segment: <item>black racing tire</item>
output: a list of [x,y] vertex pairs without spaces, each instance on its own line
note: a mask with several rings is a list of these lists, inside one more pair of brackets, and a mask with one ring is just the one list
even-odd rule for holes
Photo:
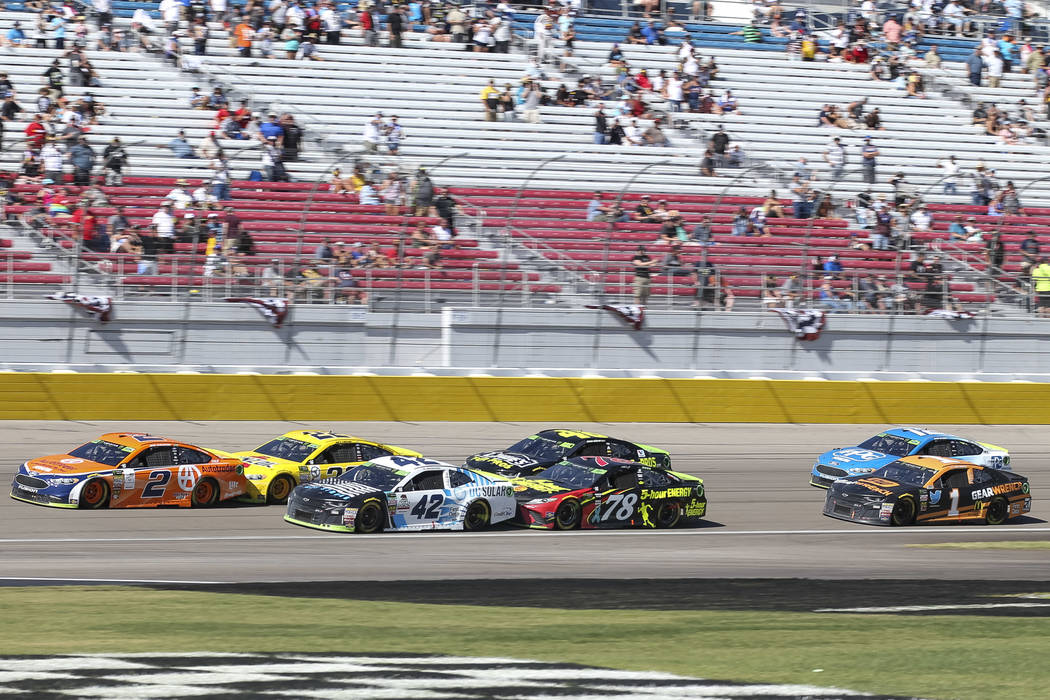
[[203,478],[198,481],[193,490],[191,496],[191,506],[205,508],[212,507],[219,501],[219,487],[213,478]]
[[85,483],[81,490],[78,506],[82,509],[99,509],[108,506],[110,493],[110,486],[104,479],[96,478]]
[[910,496],[905,496],[898,499],[894,506],[891,516],[891,525],[896,526],[906,526],[914,523],[917,513],[915,502]]
[[655,524],[657,528],[666,529],[673,528],[678,525],[682,517],[683,509],[680,503],[672,501],[664,501],[659,506],[656,513]]
[[465,531],[476,531],[486,529],[491,524],[491,508],[488,502],[483,499],[478,499],[470,503],[467,508],[464,517],[463,527]]
[[377,500],[368,500],[359,509],[355,519],[354,532],[361,534],[373,534],[383,531],[383,508]]
[[1002,497],[994,497],[987,505],[985,509],[985,523],[989,525],[1000,525],[1005,523],[1009,516],[1009,505],[1006,499]]
[[271,504],[286,504],[289,496],[292,490],[296,486],[294,480],[288,474],[281,474],[272,479],[267,490],[266,499],[266,503]]
[[582,515],[582,509],[578,500],[572,499],[568,499],[559,504],[555,512],[554,525],[557,530],[570,530],[579,528],[581,523]]

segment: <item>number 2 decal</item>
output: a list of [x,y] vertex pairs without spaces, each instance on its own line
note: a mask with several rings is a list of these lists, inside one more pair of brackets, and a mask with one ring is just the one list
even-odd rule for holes
[[603,511],[601,518],[602,521],[606,521],[613,517],[617,520],[626,520],[630,519],[634,512],[634,508],[638,500],[638,494],[629,493],[627,494],[613,494],[607,497],[602,506],[608,509]]
[[159,498],[163,496],[167,484],[170,480],[172,475],[170,471],[165,471],[157,470],[150,473],[143,487],[142,494],[142,498]]
[[429,496],[423,496],[412,509],[410,513],[420,519],[433,519],[437,518],[439,509],[444,500],[444,496],[440,494],[433,494]]
[[959,490],[956,488],[950,491],[950,508],[948,512],[948,516],[955,516],[959,515],[958,507],[959,501]]

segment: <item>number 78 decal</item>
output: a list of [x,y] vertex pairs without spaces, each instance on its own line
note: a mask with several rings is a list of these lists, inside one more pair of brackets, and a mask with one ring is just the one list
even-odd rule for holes
[[616,520],[627,520],[631,518],[638,500],[638,495],[633,493],[625,494],[612,494],[606,497],[602,504],[601,521],[606,521],[612,518]]

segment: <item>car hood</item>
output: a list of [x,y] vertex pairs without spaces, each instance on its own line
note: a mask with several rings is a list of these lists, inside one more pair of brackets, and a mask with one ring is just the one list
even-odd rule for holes
[[830,487],[830,492],[835,495],[854,496],[870,496],[891,497],[915,491],[917,487],[909,486],[885,479],[862,476],[840,479],[832,483]]
[[465,463],[466,468],[488,471],[499,470],[518,471],[536,467],[547,463],[538,461],[531,456],[519,453],[497,451],[476,454],[468,458]]
[[293,493],[299,496],[317,499],[351,501],[363,496],[385,493],[381,489],[352,481],[340,481],[333,478],[301,485],[295,488]]
[[31,459],[26,461],[25,466],[26,470],[39,476],[88,474],[103,471],[112,471],[116,467],[64,454],[59,454]]
[[253,473],[253,469],[272,469],[280,467],[287,468],[294,470],[298,468],[299,463],[288,460],[267,455],[252,451],[242,451],[242,452],[231,453],[231,457],[241,460],[245,465],[247,473]]
[[524,503],[534,499],[554,497],[579,490],[561,485],[547,480],[520,478],[511,478],[514,490],[514,496],[519,503]]
[[898,460],[899,457],[876,451],[852,447],[845,447],[827,451],[819,456],[817,462],[823,465],[835,467],[851,472],[862,470],[866,473],[881,468]]

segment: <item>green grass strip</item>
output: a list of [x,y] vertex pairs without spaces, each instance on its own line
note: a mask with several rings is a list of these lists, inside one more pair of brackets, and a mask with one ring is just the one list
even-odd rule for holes
[[1050,664],[1045,664],[1050,619],[968,616],[849,615],[775,612],[584,610],[438,605],[149,590],[141,587],[0,587],[0,654],[157,651],[290,651],[399,652],[499,656],[588,664],[630,670],[659,670],[690,676],[753,682],[814,684],[880,693],[965,700],[1045,698],[1050,682]]

